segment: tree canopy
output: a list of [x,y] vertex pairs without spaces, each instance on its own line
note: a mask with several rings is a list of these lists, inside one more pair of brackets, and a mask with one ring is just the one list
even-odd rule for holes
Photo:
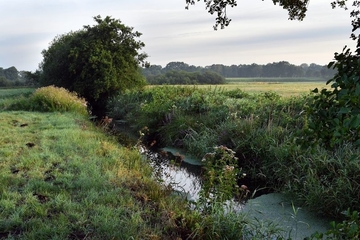
[[[227,7],[235,7],[238,5],[237,0],[204,0],[206,7],[207,11],[211,14],[216,14],[214,29],[217,30],[219,26],[223,29],[230,24],[231,20],[227,15]],[[289,19],[292,20],[303,20],[306,16],[310,0],[272,0],[274,4],[279,6],[288,11]],[[356,8],[349,14],[352,19],[353,32],[360,27],[359,12],[357,9],[360,5],[360,0],[353,0],[352,6]],[[333,8],[338,7],[342,8],[347,9],[347,4],[348,0],[332,0],[330,3]],[[189,9],[189,6],[194,4],[201,0],[186,0],[186,9]]]
[[136,39],[140,37],[141,33],[134,31],[132,27],[125,26],[121,21],[108,16],[103,19],[99,16],[94,17],[96,24],[92,26],[88,25],[77,31],[58,36],[53,40],[48,49],[42,51],[43,59],[40,65],[41,74],[40,79],[41,86],[54,85],[59,87],[63,87],[76,92],[87,100],[92,109],[92,113],[97,116],[104,115],[106,103],[109,98],[127,89],[141,87],[145,84],[145,80],[141,74],[139,67],[140,64],[145,64],[146,54],[138,52],[146,45],[144,43]]

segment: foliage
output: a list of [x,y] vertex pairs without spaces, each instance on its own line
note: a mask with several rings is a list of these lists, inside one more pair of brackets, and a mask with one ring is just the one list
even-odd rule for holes
[[245,191],[245,189],[240,190],[237,184],[237,180],[242,177],[238,168],[238,159],[235,155],[235,152],[228,148],[224,146],[218,146],[214,148],[214,152],[209,153],[205,154],[202,160],[204,172],[203,177],[203,185],[200,194],[200,207],[204,207],[203,211],[209,211],[208,207],[213,205],[215,203],[226,203],[224,202],[231,199],[235,196],[239,197],[241,190]]
[[53,85],[65,88],[76,92],[82,97],[84,97],[92,108],[92,113],[96,115],[104,115],[107,100],[116,94],[127,89],[141,87],[146,83],[139,71],[138,65],[145,62],[146,54],[138,53],[141,48],[145,46],[143,42],[135,40],[142,34],[122,24],[120,20],[116,20],[108,16],[103,19],[99,16],[93,18],[97,24],[92,26],[88,25],[81,30],[62,35],[55,38],[48,49],[42,52],[44,58],[40,66],[41,73],[40,83],[43,85]]
[[[225,28],[230,24],[231,20],[227,16],[227,7],[237,7],[237,0],[204,0],[206,7],[207,11],[211,14],[216,13],[217,17],[216,16],[214,29],[217,30],[220,24],[221,29]],[[284,9],[288,11],[289,19],[292,20],[302,20],[305,18],[308,7],[310,0],[291,0],[293,1],[285,0],[272,0],[274,5],[278,5]],[[350,15],[353,19],[352,24],[355,31],[359,26],[360,22],[358,18],[359,13],[357,10],[353,10]],[[337,6],[347,9],[346,4],[347,0],[333,0],[330,5],[334,8]],[[186,9],[189,9],[189,5],[194,5],[196,1],[194,0],[185,0],[186,4]],[[357,0],[353,0],[352,6],[356,7],[360,6],[360,2]],[[201,0],[197,0],[198,3]]]
[[348,210],[343,212],[346,218],[346,219],[339,223],[337,223],[334,221],[331,222],[331,227],[325,234],[323,233],[314,233],[311,237],[306,239],[325,239],[335,239],[333,240],[342,239],[359,239],[360,235],[360,225],[359,212],[357,211],[352,211]]
[[305,106],[312,99],[311,95],[288,98],[283,98],[272,91],[259,94],[250,94],[237,90],[206,89],[195,87],[167,87],[152,87],[140,92],[129,92],[114,99],[109,109],[113,109],[110,115],[116,119],[126,121],[127,125],[137,132],[145,126],[149,128],[148,143],[156,141],[157,146],[173,146],[182,148],[193,155],[200,158],[212,151],[213,147],[223,145],[235,151],[239,166],[247,173],[245,180],[250,180],[254,186],[248,186],[250,191],[262,192],[257,187],[267,187],[288,193],[306,206],[321,214],[339,217],[341,212],[349,207],[354,210],[358,210],[358,198],[359,184],[358,173],[360,169],[360,165],[358,161],[360,154],[352,145],[344,145],[334,150],[328,150],[319,146],[311,148],[302,149],[296,140],[304,136],[308,128],[309,123],[305,111]]
[[[231,20],[227,16],[226,9],[228,6],[233,7],[237,6],[237,0],[222,0],[218,1],[214,0],[205,0],[206,8],[210,14],[216,13],[217,16],[214,28],[216,31],[220,24],[221,29],[225,28],[230,24]],[[294,20],[303,20],[308,7],[309,0],[303,0],[305,1],[299,0],[294,1],[282,0],[273,0],[274,5],[279,4],[279,6],[289,11],[289,19]],[[188,9],[190,5],[195,5],[195,0],[186,0],[186,9]]]
[[329,67],[337,68],[337,72],[335,76],[326,83],[331,85],[331,90],[324,89],[319,92],[317,88],[313,91],[318,94],[314,96],[314,100],[310,104],[308,109],[309,119],[309,138],[329,148],[340,145],[347,142],[352,142],[356,146],[360,145],[360,63],[359,57],[360,51],[359,45],[356,53],[352,54],[346,46],[340,54],[336,53],[334,62],[329,63]]

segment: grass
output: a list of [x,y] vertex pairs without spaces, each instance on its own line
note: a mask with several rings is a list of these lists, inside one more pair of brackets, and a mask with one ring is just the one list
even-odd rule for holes
[[[326,81],[314,78],[297,79],[291,78],[226,78],[226,84],[214,85],[197,85],[198,88],[213,89],[221,89],[226,91],[230,91],[239,89],[246,92],[246,93],[255,94],[267,92],[274,92],[284,97],[289,97],[302,95],[307,94],[315,88],[322,89],[326,87]],[[173,85],[176,86],[181,86],[194,87],[188,85]]]
[[0,177],[1,181],[0,194],[0,238],[53,239],[82,238],[93,239],[110,239],[147,238],[151,236],[161,238],[165,228],[171,228],[171,224],[166,224],[166,219],[170,221],[171,211],[176,212],[177,206],[164,197],[165,193],[151,178],[151,170],[146,162],[142,160],[136,151],[120,147],[115,141],[97,130],[87,119],[82,116],[71,113],[34,113],[18,111],[19,112],[0,112],[0,143],[1,147],[0,154]]
[[220,85],[227,90],[241,89],[241,90],[249,93],[253,93],[274,92],[284,97],[299,96],[297,95],[308,94],[312,90],[316,88],[322,89],[326,86],[324,82],[278,82],[280,83],[272,82],[240,82],[235,84],[231,83],[224,85]]
[[[252,222],[242,214],[225,215],[221,205],[217,206],[213,213],[206,215],[190,210],[186,200],[172,194],[171,187],[161,185],[154,179],[151,167],[135,147],[123,147],[117,141],[116,137],[105,133],[103,127],[94,125],[79,107],[63,109],[69,99],[65,98],[69,93],[60,89],[46,88],[41,91],[45,105],[32,95],[25,97],[21,91],[1,92],[13,96],[5,105],[0,104],[0,183],[0,239],[225,239],[240,239],[243,235],[242,229]],[[47,97],[48,93],[54,93],[57,98]],[[31,111],[19,110],[22,106]],[[73,100],[70,93],[70,102],[78,102]],[[34,111],[35,108],[45,112]]]
[[[43,105],[33,101],[33,95],[26,97],[19,91],[14,90],[10,101],[0,104],[0,200],[0,239],[7,239],[271,239],[283,239],[280,229],[270,223],[268,227],[259,226],[257,219],[251,220],[243,214],[226,214],[221,205],[217,203],[209,214],[189,210],[187,202],[171,194],[171,187],[162,186],[152,178],[152,170],[135,148],[121,146],[117,140],[89,121],[83,110],[76,107],[63,109],[66,92],[59,90],[60,96],[50,101],[60,102],[39,110],[51,112],[36,112],[33,103],[38,107]],[[307,155],[301,155],[287,138],[280,139],[288,134],[285,130],[292,124],[298,124],[299,120],[292,118],[291,113],[299,113],[298,105],[301,101],[294,100],[284,107],[283,104],[275,94],[264,94],[257,98],[238,91],[228,93],[213,91],[208,95],[204,94],[204,90],[194,91],[187,88],[150,89],[156,91],[125,95],[119,101],[126,104],[122,106],[116,103],[121,114],[125,113],[134,119],[143,118],[148,122],[153,118],[161,124],[153,123],[163,128],[159,133],[176,132],[176,125],[181,124],[183,130],[179,131],[179,140],[209,138],[215,133],[215,140],[226,141],[244,148],[242,154],[255,154],[261,159],[266,156],[277,161],[264,162],[263,177],[276,168],[273,179],[281,179],[284,175],[291,185],[305,201],[318,203],[325,195],[338,202],[344,202],[346,207],[348,199],[358,202],[350,195],[339,191],[343,189],[352,190],[353,194],[358,194],[358,163],[357,158],[346,160],[348,155],[353,155],[352,151],[339,154],[334,161],[328,161],[326,152],[313,157],[314,151]],[[264,115],[268,121],[265,125],[250,113],[255,111],[252,100],[265,104],[263,109],[257,109],[260,118]],[[324,182],[324,177],[329,183],[337,181],[336,189],[333,194],[329,194],[328,182]],[[346,166],[339,176],[338,165],[345,159]],[[173,130],[165,129],[166,125],[171,127],[172,120],[177,120]],[[226,123],[225,119],[234,119],[240,121],[235,124]],[[312,190],[320,189],[319,193],[307,195]],[[145,115],[137,111],[140,105],[145,111]],[[294,156],[304,156],[303,161],[298,161]],[[183,108],[188,115],[176,112]],[[227,111],[238,111],[229,115]],[[256,126],[261,126],[258,130],[253,131]],[[350,184],[341,182],[347,179]],[[24,106],[28,111],[20,110]],[[204,147],[209,142],[203,141]],[[49,88],[50,92],[58,90]],[[131,103],[126,109],[127,102]]]
[[[47,113],[28,111],[0,111],[0,224],[0,239],[161,239],[179,236],[191,230],[184,227],[188,221],[175,223],[175,219],[188,213],[186,202],[170,194],[170,190],[158,184],[152,177],[152,170],[147,162],[141,157],[136,149],[122,147],[116,140],[97,127],[81,112],[52,111]],[[21,96],[23,91],[11,90],[12,94],[6,91],[4,95]]]

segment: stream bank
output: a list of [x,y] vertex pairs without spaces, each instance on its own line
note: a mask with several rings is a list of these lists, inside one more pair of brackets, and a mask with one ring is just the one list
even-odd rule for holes
[[[296,205],[283,194],[279,193],[267,193],[251,198],[244,202],[233,202],[227,204],[232,206],[230,209],[239,213],[244,213],[249,217],[257,220],[261,224],[272,226],[284,230],[283,236],[293,239],[303,239],[316,232],[326,232],[329,227],[330,219],[320,217],[307,209]],[[197,201],[199,197],[199,193],[201,189],[201,161],[179,149],[166,147],[154,152],[143,149],[142,151],[151,162],[155,172],[156,177],[165,185],[170,185],[177,194],[185,197],[190,201]]]

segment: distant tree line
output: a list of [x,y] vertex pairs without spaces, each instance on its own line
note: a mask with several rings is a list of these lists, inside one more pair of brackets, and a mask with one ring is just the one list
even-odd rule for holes
[[299,66],[290,63],[286,61],[267,63],[266,65],[254,64],[244,64],[227,66],[222,64],[214,64],[209,66],[203,67],[196,66],[187,64],[183,62],[169,62],[164,68],[159,65],[153,65],[148,68],[143,68],[143,73],[150,84],[152,80],[156,78],[155,76],[162,75],[161,78],[165,77],[168,72],[180,71],[189,72],[200,72],[210,71],[216,73],[225,78],[260,78],[275,77],[318,78],[329,79],[333,77],[335,73],[335,69],[329,69],[325,64],[324,66],[313,63],[309,64],[304,63]]
[[35,83],[31,77],[30,78],[31,73],[26,71],[19,71],[13,66],[6,69],[0,67],[0,87],[7,87],[26,86],[31,86],[35,84]]
[[218,74],[212,71],[203,71],[189,72],[182,70],[171,70],[163,74],[154,75],[150,75],[146,76],[148,84],[155,85],[171,84],[169,85],[177,84],[187,85],[200,84],[225,84],[225,78]]

